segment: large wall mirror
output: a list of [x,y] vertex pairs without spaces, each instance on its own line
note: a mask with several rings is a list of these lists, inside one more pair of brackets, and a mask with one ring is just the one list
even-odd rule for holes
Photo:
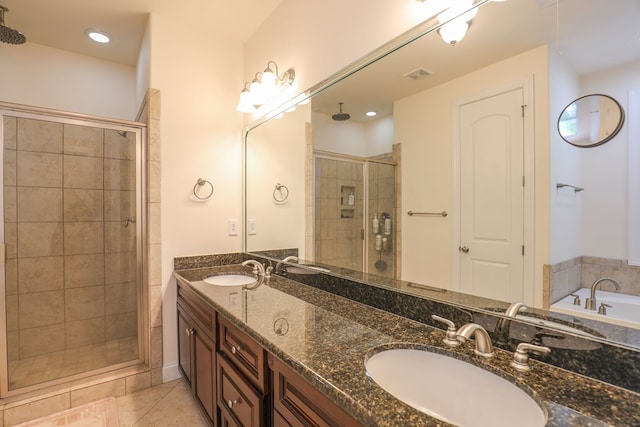
[[[552,324],[569,318],[543,308],[572,291],[565,282],[584,280],[609,271],[604,267],[582,269],[584,277],[555,278],[548,290],[542,271],[551,274],[585,259],[627,260],[626,197],[627,132],[625,127],[607,144],[585,151],[565,143],[556,130],[557,118],[568,103],[588,93],[608,93],[624,105],[629,89],[640,87],[640,47],[634,28],[640,16],[640,4],[634,0],[619,0],[613,8],[607,0],[521,0],[481,4],[464,39],[453,46],[444,42],[439,32],[424,29],[425,35],[412,41],[355,72],[353,67],[327,79],[335,83],[310,89],[310,102],[279,118],[253,123],[246,137],[245,216],[251,227],[246,227],[245,248],[249,253],[295,248],[302,262],[326,268],[332,274],[363,278],[410,293],[434,290],[427,296],[456,295],[455,303],[479,308],[504,307],[511,302],[522,301]],[[639,333],[622,328],[613,333],[604,332],[595,335],[637,349]],[[280,203],[272,198],[276,185],[287,185],[288,199]],[[556,186],[559,182],[586,189],[580,193]],[[602,322],[586,319],[577,321],[597,328]]]

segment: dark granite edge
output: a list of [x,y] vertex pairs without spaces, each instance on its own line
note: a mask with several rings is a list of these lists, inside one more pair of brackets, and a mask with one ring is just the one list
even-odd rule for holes
[[195,269],[199,268],[220,266],[232,264],[239,264],[244,261],[250,259],[249,255],[243,252],[236,253],[217,254],[209,255],[198,255],[182,257],[174,257],[174,270],[178,270]]

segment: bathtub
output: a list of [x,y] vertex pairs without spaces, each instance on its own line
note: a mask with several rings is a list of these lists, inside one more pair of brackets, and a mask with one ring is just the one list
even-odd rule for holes
[[[590,288],[582,288],[573,293],[580,296],[581,305],[573,305],[574,297],[570,295],[551,305],[550,310],[556,312],[597,320],[637,329],[640,329],[640,297],[605,291],[596,290],[596,299],[597,305],[596,310],[588,310],[584,308],[585,301],[590,295]],[[598,314],[598,309],[601,303],[612,305],[606,308],[607,314],[605,315]]]

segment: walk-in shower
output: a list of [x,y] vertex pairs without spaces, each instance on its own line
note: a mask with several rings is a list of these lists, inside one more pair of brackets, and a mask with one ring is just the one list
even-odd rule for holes
[[76,116],[25,110],[0,110],[3,150],[3,187],[1,240],[5,247],[2,280],[3,307],[1,376],[2,396],[84,376],[140,363],[144,357],[143,347],[142,248],[142,211],[142,151],[143,129],[134,124]]
[[314,250],[316,262],[353,270],[371,273],[395,279],[396,268],[395,263],[397,244],[394,233],[397,222],[395,216],[397,203],[396,196],[395,162],[391,160],[391,154],[374,158],[361,158],[323,152],[314,154],[314,195],[315,205]]

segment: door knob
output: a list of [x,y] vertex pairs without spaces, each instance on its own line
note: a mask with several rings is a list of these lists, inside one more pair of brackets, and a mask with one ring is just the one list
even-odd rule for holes
[[463,252],[464,253],[468,253],[469,251],[469,247],[467,246],[461,246],[460,248],[459,246],[459,251]]

